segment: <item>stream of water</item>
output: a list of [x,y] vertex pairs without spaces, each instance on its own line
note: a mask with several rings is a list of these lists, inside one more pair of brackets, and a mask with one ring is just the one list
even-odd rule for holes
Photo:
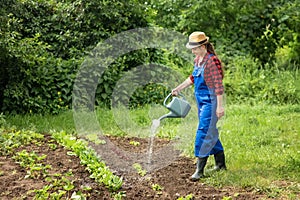
[[148,157],[148,162],[146,162],[150,165],[151,163],[153,150],[154,140],[156,133],[157,130],[160,125],[160,120],[156,119],[155,118],[152,122],[152,123],[150,131],[150,136],[149,140],[148,153],[147,151]]

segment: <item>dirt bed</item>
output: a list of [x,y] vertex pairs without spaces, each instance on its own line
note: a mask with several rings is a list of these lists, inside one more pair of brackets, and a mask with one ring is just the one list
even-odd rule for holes
[[[231,197],[231,199],[266,199],[266,196],[237,188],[216,188],[206,185],[202,182],[193,182],[189,180],[190,175],[194,172],[195,167],[194,160],[184,157],[180,157],[169,165],[156,171],[150,173],[145,176],[141,176],[137,173],[116,174],[123,177],[123,185],[120,191],[124,191],[127,195],[122,199],[139,199],[143,200],[152,199],[168,199],[172,200],[192,194],[194,199],[222,199],[225,197]],[[42,162],[51,165],[48,174],[60,174],[64,176],[71,173],[73,175],[66,177],[76,186],[63,197],[70,197],[73,192],[80,190],[92,200],[112,199],[111,194],[105,187],[95,183],[93,179],[89,178],[90,175],[80,163],[79,158],[68,153],[68,150],[54,142],[58,147],[54,149],[47,143],[51,139],[48,135],[43,142],[39,146],[35,145],[29,145],[16,150],[16,152],[22,150],[33,151],[40,155],[44,154],[48,156]],[[27,171],[15,162],[15,160],[11,157],[0,156],[0,200],[25,199],[32,199],[36,193],[30,191],[42,188],[49,183],[41,176],[35,176],[35,178],[25,178]],[[135,138],[134,140],[141,144],[137,146],[133,145],[129,145],[129,138],[110,137],[113,142],[127,151],[143,151],[146,147],[148,141],[143,139]],[[157,146],[166,144],[166,141],[160,140],[156,142]],[[86,187],[91,188],[88,190],[82,190]]]

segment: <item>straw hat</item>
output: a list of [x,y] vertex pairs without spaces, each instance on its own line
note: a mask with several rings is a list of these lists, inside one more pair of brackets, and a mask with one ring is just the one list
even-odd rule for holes
[[189,37],[189,41],[186,45],[187,48],[191,49],[202,45],[208,43],[209,39],[210,38],[206,36],[204,32],[193,32]]

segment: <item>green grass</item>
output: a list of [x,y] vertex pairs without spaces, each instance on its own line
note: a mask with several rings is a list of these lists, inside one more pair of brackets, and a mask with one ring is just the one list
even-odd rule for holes
[[[224,147],[226,155],[228,170],[224,172],[211,174],[204,182],[218,187],[227,186],[250,188],[260,191],[266,192],[270,197],[277,197],[283,195],[291,199],[296,199],[296,194],[300,189],[300,105],[286,105],[278,106],[261,104],[253,106],[245,105],[226,105],[226,114],[221,122],[220,137]],[[103,133],[113,135],[147,137],[150,133],[151,121],[168,112],[166,109],[160,106],[149,106],[131,111],[125,110],[112,110],[98,108],[95,115]],[[39,132],[50,132],[51,130],[71,132],[76,132],[72,112],[71,111],[55,116],[50,115],[44,116],[39,115],[11,116],[4,116],[6,123],[19,129],[29,129],[33,128]],[[193,145],[196,127],[198,122],[196,109],[193,104],[190,114],[184,119],[166,119],[162,121],[157,133],[159,137],[171,138],[180,137],[181,142],[178,146],[187,156],[193,156]],[[214,161],[212,157],[209,160],[207,168],[212,167]]]
[[[221,139],[225,148],[227,157],[227,162],[229,170],[225,173],[215,174],[210,178],[205,181],[215,185],[229,185],[247,187],[253,188],[267,192],[271,197],[275,197],[285,190],[282,186],[288,182],[289,188],[292,192],[300,189],[300,179],[299,175],[300,171],[300,105],[273,106],[261,105],[253,106],[241,105],[239,106],[228,106],[227,113],[221,132]],[[287,195],[294,196],[288,192]],[[213,161],[211,158],[211,165]]]
[[47,115],[37,114],[18,115],[10,116],[5,116],[6,126],[14,126],[19,129],[28,129],[36,131],[43,133],[43,132],[58,131],[65,131],[69,133],[75,132],[75,126],[74,124],[72,111],[66,111],[58,115],[54,115],[46,114]]

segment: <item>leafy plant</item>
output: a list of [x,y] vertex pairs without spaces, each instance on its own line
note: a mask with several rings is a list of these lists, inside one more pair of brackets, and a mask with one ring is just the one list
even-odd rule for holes
[[49,143],[48,146],[49,146],[51,150],[56,150],[57,149],[57,145],[53,143]]
[[44,165],[44,164],[40,162],[46,158],[46,155],[43,155],[39,156],[33,151],[29,153],[25,150],[22,151],[18,152],[17,152],[15,156],[13,156],[13,160],[14,158],[18,164],[28,170],[27,171],[27,176],[26,174],[25,178],[38,178],[42,176],[43,177],[47,176],[48,172],[47,170],[51,168],[51,166],[49,165]]
[[152,189],[156,191],[162,191],[163,189],[163,187],[158,184],[152,184]]
[[224,200],[232,200],[232,197],[227,197],[225,196],[221,199]]
[[51,187],[50,185],[45,185],[43,188],[39,189],[31,190],[26,193],[30,193],[34,192],[35,193],[35,197],[33,199],[37,200],[40,199],[48,199],[49,195],[48,191],[49,189],[50,191]]
[[115,193],[113,194],[114,200],[120,200],[124,197],[126,197],[126,192],[120,191],[122,192]]
[[140,144],[140,142],[136,141],[130,141],[129,144],[135,146],[139,146]]
[[6,125],[5,115],[2,113],[0,113],[0,127],[4,127],[2,126]]
[[86,200],[87,199],[85,195],[79,191],[80,192],[75,192],[75,190],[72,194],[71,199],[78,200]]
[[52,132],[52,137],[59,143],[65,146],[73,151],[80,159],[82,164],[86,166],[86,169],[91,173],[90,177],[94,179],[95,179],[95,181],[101,184],[103,183],[110,191],[117,191],[122,185],[122,178],[119,177],[113,174],[104,163],[105,162],[100,161],[100,160],[95,152],[95,151],[90,148],[87,147],[87,142],[83,140],[78,139],[71,135],[67,134],[64,132],[54,132],[53,134]]
[[104,140],[100,140],[98,136],[98,134],[87,134],[86,136],[85,134],[85,138],[90,141],[96,144],[104,144],[107,142]]
[[254,60],[250,57],[236,57],[235,61],[231,63],[226,71],[225,79],[224,80],[226,97],[228,97],[228,101],[235,102],[244,102],[246,101],[250,103],[265,102],[272,104],[280,104],[284,103],[291,104],[295,104],[299,103],[299,94],[297,90],[296,78],[294,77],[292,72],[287,71],[278,69],[274,67],[270,67],[267,69],[262,69],[261,64],[256,60]]
[[[91,50],[100,42],[117,33],[133,28],[147,25],[146,17],[143,12],[145,5],[134,0],[126,1],[114,1],[105,2],[94,0],[88,2],[81,0],[58,2],[55,0],[51,1],[45,0],[33,1],[35,0],[9,0],[1,4],[0,10],[3,14],[0,18],[0,27],[1,31],[0,44],[1,53],[0,60],[4,67],[0,71],[1,76],[0,97],[1,109],[6,112],[15,113],[56,113],[69,109],[71,105],[73,85],[78,69],[84,58],[86,52]],[[114,66],[112,71],[108,71],[102,79],[102,83],[98,90],[105,88],[105,93],[109,94],[116,80],[112,81],[106,81],[108,76],[109,80],[116,75],[120,74],[119,64]],[[110,101],[109,96],[105,95],[99,95],[98,98],[104,101]],[[137,55],[130,62],[134,62],[142,59]],[[133,65],[128,64],[124,66],[129,68]]]
[[0,154],[5,155],[11,154],[13,150],[14,149],[27,144],[31,143],[36,144],[44,138],[44,135],[37,133],[33,131],[27,130],[17,130],[13,128],[12,129],[4,131],[5,130],[0,130],[0,144],[1,142],[0,149],[1,149]]
[[134,163],[133,166],[133,168],[137,170],[137,173],[141,176],[145,176],[147,172],[147,171],[142,169],[142,166],[138,163]]
[[180,197],[176,200],[192,200],[194,198],[193,194],[189,194],[184,197]]

